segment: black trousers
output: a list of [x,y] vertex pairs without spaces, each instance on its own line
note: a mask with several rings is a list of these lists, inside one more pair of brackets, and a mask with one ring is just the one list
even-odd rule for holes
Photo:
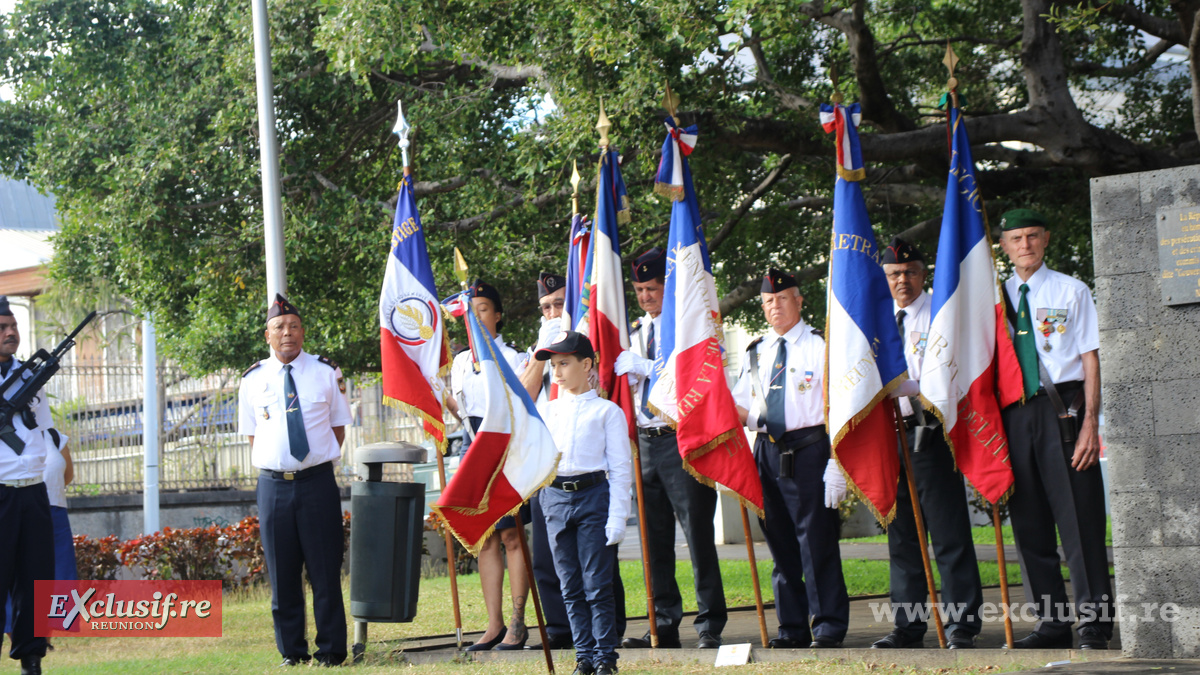
[[[1106,525],[1103,482],[1100,467],[1096,465],[1084,471],[1076,471],[1070,464],[1074,448],[1062,444],[1056,410],[1046,395],[1038,395],[1023,404],[1013,404],[1002,412],[1015,479],[1015,491],[1008,505],[1027,598],[1038,604],[1038,631],[1051,637],[1068,633],[1075,618],[1080,619],[1080,628],[1090,625],[1097,627],[1111,639],[1114,613],[1105,542]],[[1056,542],[1056,526],[1065,553],[1075,597],[1074,618],[1068,602]],[[1071,400],[1079,385],[1057,385],[1065,401]]]
[[296,480],[287,480],[260,473],[257,488],[260,532],[272,593],[272,610],[277,648],[284,657],[303,659],[309,656],[305,632],[305,611],[302,570],[306,570],[313,591],[313,610],[316,627],[315,655],[319,660],[341,664],[347,656],[347,628],[341,584],[341,571],[345,546],[340,497],[331,464],[325,464],[329,468]]
[[[552,639],[559,638],[572,639],[571,629],[562,593],[560,581],[556,572],[546,529],[545,515],[541,509],[540,491],[529,500],[531,515],[531,552],[534,576],[538,590],[548,637]],[[614,561],[613,589],[616,608],[616,625],[618,638],[623,636],[626,624],[625,595],[618,564]]]
[[[45,656],[47,638],[34,636],[35,626],[35,603],[34,582],[38,579],[52,579],[54,574],[53,526],[46,487],[41,483],[32,486],[17,488],[0,485],[0,530],[6,543],[0,548],[0,593],[5,597],[12,595],[14,616],[10,657],[16,659],[32,656]],[[6,621],[4,603],[0,601],[0,627]]]
[[693,569],[698,614],[693,623],[697,633],[706,631],[719,636],[727,623],[727,609],[715,543],[714,518],[718,496],[715,490],[699,482],[684,469],[674,433],[652,437],[639,434],[639,449],[642,468],[648,548],[651,559],[651,572],[655,601],[656,623],[661,627],[677,632],[683,616],[682,598],[675,576],[675,519],[679,521],[687,542]]
[[838,511],[825,507],[823,475],[830,456],[829,437],[795,451],[792,478],[780,478],[780,448],[763,433],[758,433],[755,443],[755,457],[763,487],[765,519],[759,520],[774,560],[772,579],[780,637],[803,641],[813,634],[842,641],[848,629],[849,602],[840,559]]
[[[973,542],[963,477],[955,468],[953,456],[939,428],[926,448],[910,454],[916,486],[925,526],[931,537],[934,555],[941,578],[940,602],[947,608],[947,631],[962,629],[977,636],[982,628],[978,612],[982,602],[981,582]],[[890,600],[896,611],[895,627],[913,637],[924,635],[928,627],[922,613],[905,611],[923,606],[929,597],[907,476],[901,460],[896,516],[887,530],[890,565]],[[907,435],[909,447],[913,447],[915,432],[909,428]]]

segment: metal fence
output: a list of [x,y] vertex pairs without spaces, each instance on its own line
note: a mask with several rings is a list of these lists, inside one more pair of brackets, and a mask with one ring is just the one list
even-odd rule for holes
[[[56,426],[69,436],[75,476],[67,491],[72,494],[112,494],[140,492],[143,488],[144,449],[143,444],[143,368],[139,365],[78,365],[64,366],[47,386]],[[241,374],[233,370],[193,378],[177,366],[160,365],[158,371],[161,428],[159,468],[159,484],[161,490],[194,490],[253,487],[257,472],[251,463],[250,447],[245,437],[237,434],[237,392]],[[347,379],[347,393],[354,422],[346,428],[339,482],[351,481],[355,475],[354,450],[363,445],[384,440],[409,442],[430,447],[416,418],[383,403],[380,385],[369,382],[359,384]],[[411,479],[411,467],[390,467],[387,473],[396,479]]]

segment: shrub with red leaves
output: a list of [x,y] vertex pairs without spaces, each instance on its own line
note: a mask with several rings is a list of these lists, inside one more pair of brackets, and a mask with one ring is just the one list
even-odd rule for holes
[[121,542],[114,534],[98,539],[91,539],[82,534],[73,536],[79,579],[84,580],[115,580],[117,572],[122,564],[118,554]]

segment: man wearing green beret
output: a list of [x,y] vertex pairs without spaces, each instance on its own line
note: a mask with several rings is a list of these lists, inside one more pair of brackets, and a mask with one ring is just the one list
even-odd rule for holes
[[[1081,649],[1106,649],[1112,633],[1114,615],[1106,549],[1104,488],[1099,463],[1098,413],[1100,406],[1099,341],[1097,315],[1090,289],[1083,282],[1047,268],[1043,259],[1050,236],[1046,219],[1035,211],[1020,208],[1003,214],[1000,244],[1015,272],[1004,284],[1010,330],[1024,382],[1024,399],[1002,411],[1016,487],[1010,502],[1010,514],[1028,601],[1036,603],[1039,621],[1034,632],[1014,643],[1017,648],[1072,648],[1071,624],[1077,619]],[[1074,593],[1074,607],[1068,602],[1057,548],[1056,529],[1062,541]]]

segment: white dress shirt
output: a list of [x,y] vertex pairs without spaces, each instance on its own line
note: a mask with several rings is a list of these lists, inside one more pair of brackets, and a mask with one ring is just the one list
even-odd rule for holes
[[44,432],[46,436],[45,443],[47,450],[44,474],[44,480],[48,493],[50,505],[65,508],[67,507],[65,475],[66,465],[66,460],[61,451],[62,447],[66,446],[69,438],[64,434],[59,433],[59,445],[55,446],[52,438],[48,432]]
[[[905,308],[904,327],[902,336],[902,342],[909,378],[915,383],[919,381],[924,353],[931,320],[931,298],[923,289],[919,296]],[[914,413],[909,397],[904,396],[898,399],[902,413],[906,417]],[[893,318],[903,309],[893,300]]]
[[239,434],[253,437],[252,464],[259,469],[293,472],[341,459],[341,448],[333,432],[333,427],[344,427],[352,422],[348,402],[341,388],[342,375],[341,370],[321,361],[315,356],[303,351],[290,363],[309,445],[309,453],[302,462],[291,455],[287,426],[284,364],[274,354],[243,376],[239,390]]
[[[651,318],[649,314],[645,314],[639,321],[638,327],[630,337],[631,346],[630,352],[641,359],[647,359],[650,326],[653,325],[654,330],[655,352],[659,352],[661,329],[661,314],[657,317]],[[635,374],[635,383],[632,389],[633,399],[636,410],[636,423],[639,428],[650,429],[665,427],[667,423],[655,416],[647,416],[642,408],[643,394],[643,388],[649,383],[649,378],[640,376]]]
[[[468,349],[456,355],[452,363],[451,374],[451,391],[458,403],[460,417],[464,420],[469,417],[482,417],[486,406],[486,385],[479,371],[475,371],[472,351]],[[517,375],[523,371],[525,361],[524,355],[504,343],[501,335],[497,335],[494,340],[498,354],[504,357]]]
[[[33,410],[36,424],[32,429],[27,427],[19,410],[12,418],[16,436],[26,444],[20,456],[5,442],[0,439],[0,481],[17,481],[43,477],[49,440],[45,438],[43,431],[51,427],[52,423],[49,406],[44,389],[36,394],[30,405]],[[2,393],[5,399],[10,399],[20,388],[20,383],[15,383]],[[22,363],[12,357],[10,363],[9,376]],[[28,371],[22,376],[22,382],[32,376]]]
[[[825,342],[802,319],[783,335],[788,350],[784,377],[785,397],[785,426],[790,431],[824,424],[823,380],[825,367]],[[765,412],[765,403],[760,407],[758,396],[767,394],[774,364],[777,357],[779,334],[771,328],[764,337],[748,349],[738,381],[732,391],[735,403],[748,411],[746,426],[751,431],[766,432],[766,420],[760,417],[760,409]],[[756,354],[758,359],[760,386],[757,390],[752,386],[751,362]]]
[[[1093,296],[1086,284],[1069,276],[1050,270],[1044,263],[1027,281],[1023,282],[1015,275],[1005,281],[1005,287],[1016,312],[1020,303],[1020,284],[1025,283],[1029,288],[1027,300],[1031,312],[1038,357],[1044,365],[1053,382],[1057,384],[1084,380],[1084,373],[1081,355],[1099,348],[1098,321]],[[1009,326],[1014,336],[1016,327]],[[1050,351],[1044,350],[1048,343]]]
[[624,414],[616,404],[601,398],[593,389],[577,396],[560,390],[558,398],[547,404],[546,424],[560,453],[556,474],[561,477],[606,471],[609,483],[610,499],[608,514],[608,526],[623,528],[630,513],[632,476],[631,443]]

